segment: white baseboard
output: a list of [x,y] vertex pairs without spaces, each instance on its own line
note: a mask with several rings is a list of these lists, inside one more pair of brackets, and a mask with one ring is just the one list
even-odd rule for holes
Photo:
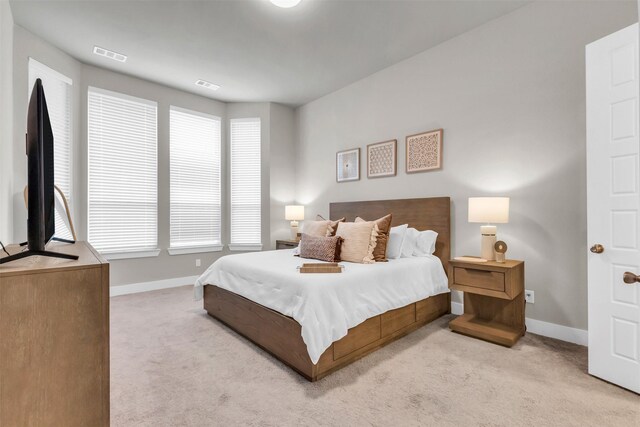
[[525,318],[528,333],[529,332],[581,345],[588,346],[588,331],[538,320],[529,318]]
[[182,277],[146,282],[123,285],[110,287],[110,295],[111,297],[123,295],[157,290],[189,285],[193,285],[199,276],[190,276],[186,277]]
[[[529,318],[525,318],[525,322],[527,327],[527,331],[532,333],[573,343],[585,346],[588,346],[588,331],[547,322]],[[451,314],[460,315],[464,313],[464,308],[463,303],[455,302],[451,302]]]

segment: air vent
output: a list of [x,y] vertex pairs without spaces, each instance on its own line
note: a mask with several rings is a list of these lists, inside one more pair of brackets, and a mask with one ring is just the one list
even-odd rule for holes
[[214,84],[210,82],[206,81],[200,79],[195,82],[196,85],[205,88],[210,89],[215,91],[216,90],[220,89],[221,86],[219,85]]
[[93,51],[94,54],[101,56],[120,62],[126,62],[127,58],[127,56],[113,51],[96,46],[94,46]]

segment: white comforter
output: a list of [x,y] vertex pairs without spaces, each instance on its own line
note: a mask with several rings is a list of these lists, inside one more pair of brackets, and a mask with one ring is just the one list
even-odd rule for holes
[[305,262],[318,262],[293,256],[293,249],[223,256],[212,264],[197,280],[195,286],[196,299],[202,299],[204,285],[212,284],[235,293],[292,318],[301,325],[302,335],[312,361],[315,365],[324,351],[334,342],[344,337],[349,329],[372,317],[434,295],[448,292],[448,283],[441,261],[435,256],[416,257],[391,260],[387,263],[359,264],[344,262],[345,270],[340,274],[301,274],[295,268]]

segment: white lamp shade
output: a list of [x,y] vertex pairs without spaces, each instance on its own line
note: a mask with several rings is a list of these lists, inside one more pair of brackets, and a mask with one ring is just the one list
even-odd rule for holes
[[285,219],[291,221],[299,221],[304,220],[304,206],[298,205],[289,205],[285,207]]
[[508,223],[509,219],[509,197],[472,197],[468,199],[468,222],[475,223]]

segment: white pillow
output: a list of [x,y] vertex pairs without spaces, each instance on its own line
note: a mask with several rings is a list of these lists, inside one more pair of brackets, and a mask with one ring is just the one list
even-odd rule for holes
[[408,228],[406,232],[401,251],[401,257],[403,258],[412,257],[416,247],[416,241],[419,234],[418,230],[414,228]]
[[408,224],[404,224],[402,225],[393,227],[390,229],[388,241],[386,251],[386,255],[388,259],[395,259],[400,258],[401,254],[402,247],[405,236],[407,230]]
[[438,233],[434,231],[429,230],[419,232],[418,237],[417,235],[413,256],[424,256],[431,255],[435,252]]

